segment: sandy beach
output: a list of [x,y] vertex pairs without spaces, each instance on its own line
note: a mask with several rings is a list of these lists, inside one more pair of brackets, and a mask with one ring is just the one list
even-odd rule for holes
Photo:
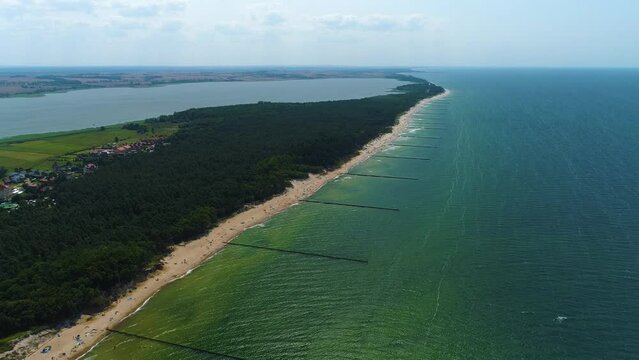
[[[388,145],[401,134],[405,132],[411,118],[414,114],[433,100],[446,96],[448,92],[432,98],[422,100],[401,116],[391,131],[371,141],[354,157],[337,169],[317,175],[312,175],[306,180],[292,182],[292,186],[283,193],[265,202],[250,208],[225,220],[205,236],[187,243],[182,246],[175,246],[170,255],[163,259],[163,269],[153,273],[146,279],[136,285],[101,313],[90,316],[83,316],[75,325],[61,330],[55,335],[39,345],[36,351],[27,357],[27,359],[76,359],[84,354],[108,333],[107,329],[115,326],[121,321],[141,307],[145,302],[165,285],[188,274],[191,270],[218,252],[229,242],[248,228],[262,223],[312,194],[329,182]],[[42,349],[50,346],[50,352],[41,354]]]

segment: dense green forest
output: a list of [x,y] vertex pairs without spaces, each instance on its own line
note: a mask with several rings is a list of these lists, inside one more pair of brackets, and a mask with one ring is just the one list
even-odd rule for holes
[[0,337],[38,325],[52,325],[86,311],[97,311],[110,302],[116,288],[139,277],[175,244],[198,236],[215,226],[216,222],[240,210],[247,204],[262,201],[284,190],[292,179],[306,178],[309,172],[318,172],[335,167],[358,152],[362,146],[382,133],[389,131],[399,115],[421,99],[443,92],[442,88],[427,82],[411,79],[417,82],[399,87],[397,92],[365,99],[308,103],[268,103],[195,109],[147,120],[179,123],[179,130],[167,140],[170,144],[151,153],[99,160],[99,170],[76,180],[63,181],[49,196],[35,205],[23,203],[18,211],[0,213]]

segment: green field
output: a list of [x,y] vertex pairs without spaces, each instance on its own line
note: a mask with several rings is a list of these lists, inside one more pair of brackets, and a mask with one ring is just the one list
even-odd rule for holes
[[34,334],[46,329],[46,327],[34,327],[34,328],[26,331],[22,331],[6,337],[4,338],[0,338],[0,354],[13,348],[13,343],[27,337],[32,334]]
[[11,350],[13,348],[12,347],[11,343],[16,340],[22,337],[27,335],[29,333],[28,331],[24,331],[24,332],[17,333],[12,335],[5,338],[1,338],[0,341],[0,353]]
[[119,143],[131,143],[143,139],[158,136],[168,136],[177,131],[177,125],[170,123],[157,123],[149,125],[149,131],[144,134],[139,134],[135,131],[122,128],[122,124],[107,127],[64,132],[60,132],[30,135],[25,135],[0,139],[0,167],[4,167],[10,171],[16,168],[30,168],[44,170],[50,170],[54,162],[65,163],[74,159],[74,155],[95,147],[111,143],[117,138]]

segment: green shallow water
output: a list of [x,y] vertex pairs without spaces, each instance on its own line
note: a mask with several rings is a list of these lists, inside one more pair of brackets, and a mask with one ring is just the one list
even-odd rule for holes
[[383,155],[425,157],[431,161],[382,158],[371,158],[352,172],[419,178],[415,181],[343,176],[313,195],[314,200],[397,208],[399,212],[308,203],[302,203],[241,235],[235,242],[368,260],[368,264],[229,246],[186,277],[167,286],[116,329],[168,343],[161,343],[119,334],[108,335],[85,359],[184,359],[217,358],[216,352],[246,359],[312,358],[378,359],[566,359],[639,358],[639,154],[639,70],[445,70],[422,75],[452,90],[452,95],[425,108],[413,118],[411,135],[437,137],[432,139],[400,138],[397,144],[437,146],[433,148],[389,147]]

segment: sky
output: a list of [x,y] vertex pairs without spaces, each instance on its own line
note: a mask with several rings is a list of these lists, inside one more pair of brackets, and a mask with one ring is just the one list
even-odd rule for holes
[[639,67],[639,1],[631,0],[316,0],[261,1],[230,0],[0,0],[0,66],[68,66],[113,65],[190,66],[333,65],[364,66],[498,66],[531,67]]

